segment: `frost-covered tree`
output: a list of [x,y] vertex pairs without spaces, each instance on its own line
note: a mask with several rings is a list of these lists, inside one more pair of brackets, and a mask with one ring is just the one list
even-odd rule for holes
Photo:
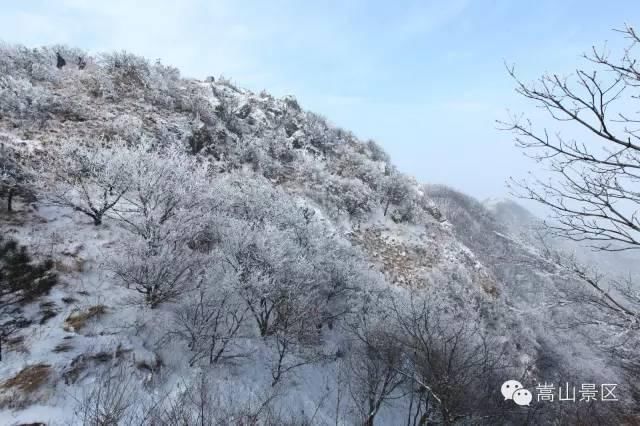
[[375,161],[379,161],[388,164],[390,163],[390,158],[388,154],[384,150],[376,141],[372,140],[368,140],[366,143],[369,153],[370,158]]
[[248,307],[251,315],[255,320],[261,337],[275,333],[277,323],[284,321],[288,312],[286,308],[289,301],[302,295],[311,296],[313,289],[310,282],[309,267],[299,255],[299,249],[279,231],[269,225],[252,231],[245,228],[243,236],[234,238],[231,234],[239,231],[243,224],[236,222],[225,238],[224,256],[226,263],[236,275],[237,288]]
[[69,48],[65,46],[53,46],[31,49],[19,46],[12,46],[0,43],[0,111],[4,117],[9,117],[27,128],[42,129],[47,123],[56,118],[73,121],[86,119],[86,108],[83,107],[78,89],[83,85],[74,85],[54,93],[53,87],[65,86],[69,77],[68,73],[63,73],[55,67],[57,51],[66,57],[77,58],[73,55],[85,55],[80,50]]
[[[163,426],[201,425],[205,426],[224,425],[307,425],[312,424],[295,416],[290,420],[272,406],[276,399],[281,396],[279,390],[271,389],[249,397],[244,392],[229,386],[228,383],[220,384],[212,380],[211,373],[205,370],[198,373],[195,377],[181,379],[168,395],[153,404],[146,419],[148,424]],[[144,424],[139,421],[135,424]]]
[[318,286],[318,307],[322,320],[322,325],[326,325],[331,328],[346,315],[355,309],[362,303],[361,299],[369,292],[378,291],[383,281],[382,275],[372,269],[348,243],[337,238],[326,238],[322,239],[319,237],[313,250],[313,265]]
[[15,77],[8,75],[6,76],[0,76],[0,112],[5,116],[10,116],[22,121],[27,124],[31,124],[38,128],[42,128],[49,118],[49,114],[54,112],[60,106],[56,104],[56,100],[49,91],[40,86],[32,84],[28,79]]
[[310,112],[305,112],[304,115],[305,119],[303,123],[303,129],[308,138],[310,144],[321,153],[326,154],[333,148],[343,142],[344,132],[340,129],[336,128],[329,123],[326,118],[316,113]]
[[56,56],[58,53],[63,57],[74,61],[79,57],[86,58],[86,53],[80,49],[70,47],[63,45],[56,45],[34,48],[0,43],[0,75],[8,75],[40,82],[59,82],[61,77],[60,73],[56,68]]
[[197,253],[193,252],[179,241],[164,240],[162,245],[151,247],[141,239],[134,238],[129,242],[123,244],[122,251],[114,255],[108,262],[108,267],[123,285],[143,295],[145,304],[153,309],[162,303],[176,300],[187,291],[194,288],[203,270],[205,259]]
[[[249,173],[240,172],[230,174],[221,178],[218,182],[214,192],[214,208],[225,216],[247,222],[252,230],[271,223],[283,231],[287,228],[292,231],[307,222],[303,209],[299,208],[294,199],[281,188],[274,186],[269,180]],[[307,216],[313,215],[311,212],[307,212]]]
[[123,93],[128,89],[141,87],[143,88],[148,86],[151,72],[149,62],[144,58],[137,56],[125,51],[121,51],[102,54],[99,59],[99,63],[104,71],[108,73]]
[[84,426],[130,425],[143,423],[145,416],[141,411],[143,405],[140,399],[140,392],[139,385],[124,367],[120,366],[98,374],[95,381],[76,402],[74,413],[76,422]]
[[387,176],[385,176],[382,186],[382,199],[384,206],[384,214],[386,217],[390,205],[401,205],[411,197],[412,193],[412,188],[408,179],[404,176],[397,172],[393,171]]
[[331,160],[328,164],[330,170],[340,177],[357,179],[375,191],[381,191],[384,185],[385,173],[389,173],[385,164],[370,159],[366,154],[365,145],[357,143],[339,145],[333,149]]
[[322,350],[320,332],[317,326],[320,320],[319,311],[310,305],[313,299],[305,299],[298,294],[294,297],[283,299],[278,307],[279,315],[270,339],[271,344],[274,350],[274,357],[271,368],[272,386],[280,382],[289,372],[302,366],[320,362],[329,358]]
[[186,342],[191,353],[189,364],[194,365],[204,359],[209,364],[215,364],[222,360],[240,356],[240,353],[234,353],[235,340],[240,336],[248,308],[232,289],[228,287],[228,281],[222,272],[212,274],[209,270],[200,280],[197,289],[183,298],[180,304],[174,308],[171,336],[176,336]]
[[357,219],[363,218],[367,214],[372,211],[376,203],[374,194],[370,187],[358,179],[350,178],[341,178],[334,175],[328,175],[327,180],[323,186],[324,193],[320,195],[323,204],[328,208],[335,211],[338,214],[345,213],[350,217]]
[[198,233],[206,219],[206,214],[209,186],[206,164],[200,164],[196,157],[189,155],[180,145],[172,145],[162,148],[155,148],[148,142],[142,142],[128,151],[128,162],[126,166],[126,181],[120,201],[114,212],[122,225],[133,234],[143,239],[152,247],[160,246],[164,240],[187,240]]
[[162,107],[175,109],[182,96],[180,82],[180,73],[178,69],[174,67],[162,64],[159,58],[150,68],[149,85],[149,90],[145,92],[145,97],[154,104]]
[[380,312],[374,312],[369,308],[364,308],[352,316],[347,329],[352,342],[345,357],[345,365],[349,394],[364,425],[372,426],[381,408],[404,396],[402,386],[410,380],[401,372],[404,365],[404,353],[398,346],[398,341],[393,319],[385,316]]
[[313,308],[316,313],[308,317],[321,318],[318,322],[324,322],[340,315],[347,308],[343,303],[355,286],[356,266],[348,246],[341,242],[320,222],[311,208],[298,204],[282,190],[274,187],[264,179],[251,179],[238,177],[222,181],[216,188],[215,208],[219,215],[213,227],[215,231],[207,240],[215,240],[228,268],[235,275],[236,286],[250,308],[250,316],[255,319],[260,334],[264,336],[272,334],[281,316],[286,314],[283,303],[289,300],[296,300],[307,309]]
[[[532,174],[530,179],[511,181],[515,195],[541,203],[550,214],[545,226],[553,236],[572,241],[596,251],[631,252],[640,249],[640,194],[638,190],[640,162],[640,132],[637,125],[639,121],[637,106],[640,72],[638,65],[640,34],[634,27],[627,25],[617,31],[626,41],[626,46],[617,54],[606,47],[601,49],[594,47],[582,56],[584,61],[572,75],[545,74],[533,83],[522,82],[512,66],[508,72],[515,82],[517,93],[548,114],[551,123],[556,122],[555,129],[544,128],[525,118],[514,116],[502,125],[514,133],[516,144],[545,168],[544,178]],[[600,336],[593,339],[593,343],[616,356],[616,360],[626,372],[631,388],[635,388],[636,406],[640,397],[640,389],[637,385],[640,374],[640,364],[635,356],[640,338],[640,301],[636,276],[621,280],[604,276],[601,272],[572,260],[556,258],[561,268],[570,271],[584,286],[581,304],[594,310],[587,321],[577,322],[588,336]]]
[[7,201],[7,211],[12,212],[13,201],[14,197],[18,196],[27,199],[34,199],[34,192],[31,185],[33,180],[33,175],[27,168],[20,163],[15,151],[0,143],[0,198],[5,198]]
[[216,115],[224,124],[227,129],[228,130],[237,136],[242,136],[241,123],[238,118],[240,101],[233,95],[229,96],[228,91],[219,91],[212,85],[212,90],[214,94],[218,99],[218,103],[214,109]]
[[44,175],[43,184],[44,193],[46,200],[55,205],[71,208],[92,218],[94,225],[101,225],[106,213],[116,206],[130,187],[130,151],[122,141],[112,141],[107,144],[103,141],[96,140],[85,142],[71,140],[64,141],[59,145],[51,145],[45,160],[42,160],[39,167]]
[[418,399],[425,405],[417,407],[418,413],[425,421],[435,420],[447,425],[466,420],[472,421],[476,418],[500,418],[503,414],[501,408],[487,401],[494,401],[488,395],[495,395],[501,381],[497,373],[505,367],[504,351],[499,343],[487,335],[482,329],[481,324],[463,316],[452,316],[439,296],[427,295],[413,295],[407,300],[394,300],[391,310],[398,328],[397,338],[406,359],[401,370],[402,374],[417,385],[420,393],[425,393],[429,397]]

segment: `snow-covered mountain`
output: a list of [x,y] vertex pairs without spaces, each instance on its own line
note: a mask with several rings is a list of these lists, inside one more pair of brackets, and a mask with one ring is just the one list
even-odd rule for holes
[[[446,187],[424,184],[399,172],[376,142],[362,140],[301,107],[293,96],[280,99],[240,88],[225,78],[183,79],[177,69],[121,52],[93,58],[82,51],[61,46],[35,49],[3,45],[0,49],[0,141],[3,146],[3,197],[14,194],[13,212],[1,211],[0,224],[3,240],[15,239],[38,262],[53,262],[47,273],[57,276],[55,285],[0,312],[3,329],[0,369],[0,420],[4,424],[315,424],[531,423],[582,417],[586,409],[597,418],[601,406],[548,404],[521,407],[503,399],[499,384],[515,378],[531,389],[541,382],[622,383],[623,379],[605,353],[590,345],[591,339],[567,325],[588,312],[565,301],[566,293],[581,288],[577,279],[558,265],[524,231],[538,220],[515,203],[483,203]],[[56,67],[56,51],[67,61],[65,67]]]

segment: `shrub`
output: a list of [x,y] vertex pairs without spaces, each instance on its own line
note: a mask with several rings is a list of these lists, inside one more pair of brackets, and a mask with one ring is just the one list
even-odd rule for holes
[[337,209],[338,213],[345,212],[351,217],[356,218],[362,217],[368,213],[373,209],[374,201],[373,193],[369,187],[361,181],[357,179],[351,179],[333,178],[326,184],[326,200]]
[[130,88],[146,88],[149,84],[150,76],[151,72],[149,63],[146,59],[132,54],[125,51],[115,52],[102,54],[99,59],[99,63],[102,67],[112,78],[115,84],[120,88],[123,93]]
[[20,309],[23,304],[30,302],[43,295],[48,293],[57,282],[57,275],[52,272],[53,262],[47,261],[40,263],[34,263],[25,246],[19,246],[15,240],[6,240],[0,235],[0,360],[2,360],[2,343],[8,339],[14,332],[28,323],[20,316]]
[[212,135],[207,126],[203,125],[200,127],[195,129],[192,133],[188,138],[188,144],[193,154],[197,154],[203,150],[209,148],[214,143],[214,139]]
[[119,138],[131,144],[136,142],[143,136],[143,122],[139,117],[128,114],[122,114],[115,118],[111,123],[108,132],[105,136],[110,139]]
[[114,273],[119,281],[128,288],[132,288],[144,296],[144,303],[151,308],[155,308],[161,303],[175,300],[192,287],[194,281],[202,268],[201,259],[187,248],[174,241],[163,240],[163,245],[157,248],[151,248],[144,242],[138,241],[127,247],[122,255],[111,261],[110,268]]
[[366,142],[366,146],[368,149],[370,158],[374,161],[381,161],[385,163],[390,163],[390,157],[378,143],[373,140],[369,140]]
[[57,282],[57,276],[52,272],[53,262],[49,260],[41,263],[34,263],[25,246],[19,246],[15,240],[7,240],[0,236],[0,307],[9,304],[23,304],[32,301],[38,297],[47,293]]

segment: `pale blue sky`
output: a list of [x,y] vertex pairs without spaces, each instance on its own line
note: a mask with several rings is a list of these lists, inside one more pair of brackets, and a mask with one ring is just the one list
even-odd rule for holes
[[610,39],[615,45],[620,38],[610,29],[640,23],[640,1],[555,0],[523,1],[494,0],[400,1],[212,1],[196,0],[86,1],[82,0],[36,1],[0,0],[0,40],[33,46],[60,43],[81,47],[92,52],[123,49],[177,66],[185,76],[226,75],[239,85],[254,90],[266,89],[276,95],[294,94],[305,108],[320,113],[363,138],[373,138],[383,145],[399,168],[425,182],[446,183],[479,198],[506,195],[505,178],[521,175],[533,167],[513,145],[511,135],[496,130],[495,119],[504,118],[507,107],[515,111],[530,111],[534,108],[518,100],[502,62],[514,63],[527,80],[547,71],[570,72],[578,63],[581,52]]

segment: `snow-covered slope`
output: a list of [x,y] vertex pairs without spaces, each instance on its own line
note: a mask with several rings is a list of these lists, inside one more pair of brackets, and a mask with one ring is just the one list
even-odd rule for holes
[[[358,343],[348,331],[364,305],[393,313],[380,294],[405,302],[417,297],[435,297],[439,304],[431,306],[455,324],[475,324],[482,335],[486,334],[505,361],[495,380],[517,377],[530,384],[573,377],[617,378],[605,355],[588,348],[588,339],[557,325],[579,312],[558,303],[558,286],[575,283],[518,233],[518,223],[530,219],[526,212],[485,207],[472,198],[443,187],[423,185],[397,171],[384,151],[373,141],[362,141],[316,114],[303,110],[292,96],[281,99],[240,89],[226,79],[202,81],[180,78],[176,69],[122,53],[105,55],[98,61],[79,51],[62,47],[34,50],[5,46],[0,49],[0,142],[37,165],[38,175],[31,182],[37,200],[17,199],[14,212],[0,215],[1,234],[15,238],[38,258],[53,258],[60,281],[48,295],[20,308],[29,322],[5,343],[0,369],[0,418],[2,423],[95,424],[87,412],[102,388],[134,401],[122,410],[140,416],[151,411],[172,413],[206,383],[207,405],[223,424],[356,424],[363,420],[348,362]],[[259,246],[288,272],[271,271],[281,282],[292,276],[330,276],[326,282],[347,282],[349,297],[337,292],[327,309],[341,314],[322,321],[313,346],[296,334],[295,351],[285,354],[290,370],[280,380],[273,375],[283,343],[276,332],[259,333],[247,325],[233,339],[235,356],[222,363],[191,363],[193,348],[168,327],[176,319],[176,304],[196,304],[190,299],[151,307],[142,304],[138,293],[119,281],[113,265],[137,249],[132,240],[129,213],[107,214],[98,227],[83,213],[51,200],[56,171],[43,159],[63,146],[88,144],[109,146],[119,144],[136,155],[134,147],[146,142],[155,148],[180,147],[207,167],[206,185],[194,183],[208,203],[192,221],[207,217],[208,244],[215,246],[215,262],[237,266],[241,248]],[[376,424],[405,424],[408,418],[443,421],[442,413],[416,411],[414,384],[404,383],[384,400],[375,416]],[[493,410],[489,421],[517,421],[527,416],[551,416],[555,409],[535,413],[505,406],[496,387],[477,397]],[[55,68],[55,50],[68,58],[83,57],[87,66],[79,67],[71,59],[63,69]],[[240,293],[247,289],[232,286],[243,275],[236,270],[237,277],[215,277]],[[34,371],[33,385],[18,386],[15,379]],[[462,418],[473,419],[473,410],[461,406]],[[188,177],[167,188],[188,187]],[[293,255],[281,247],[310,250]],[[230,274],[223,266],[214,273]],[[253,281],[263,283],[263,275]]]

